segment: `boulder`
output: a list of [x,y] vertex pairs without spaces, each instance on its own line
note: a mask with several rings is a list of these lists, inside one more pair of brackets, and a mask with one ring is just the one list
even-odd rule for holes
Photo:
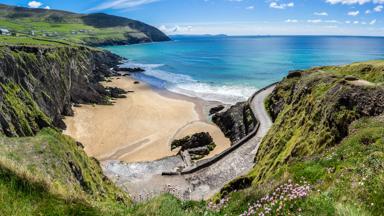
[[123,72],[135,73],[144,72],[145,70],[139,67],[128,68],[124,67],[115,66],[113,69],[116,71]]
[[182,149],[180,150],[185,150],[194,148],[199,147],[207,146],[213,142],[213,140],[209,133],[207,132],[200,132],[202,133],[197,133],[191,136],[188,136],[179,140],[175,140],[172,142],[171,147],[172,150],[176,148],[181,147]]
[[212,138],[208,132],[200,132],[202,133],[197,133],[191,136],[188,136],[178,140],[174,140],[171,144],[171,148],[172,150],[176,148],[181,147],[180,153],[183,154],[183,152],[188,152],[192,160],[197,160],[202,158],[210,153],[216,146]]

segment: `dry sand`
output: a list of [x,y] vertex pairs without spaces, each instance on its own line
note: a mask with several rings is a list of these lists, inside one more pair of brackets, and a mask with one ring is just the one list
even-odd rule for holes
[[134,80],[128,77],[122,77],[118,79],[114,78],[111,83],[103,83],[107,86],[114,86],[135,92],[127,94],[127,98],[116,100],[114,105],[110,106],[100,106],[84,105],[74,108],[75,113],[75,117],[67,117],[65,121],[67,128],[64,133],[71,136],[83,144],[88,155],[93,156],[100,160],[122,160],[128,162],[148,161],[162,158],[168,156],[175,155],[177,152],[170,150],[170,143],[174,138],[178,138],[198,132],[210,132],[217,145],[216,149],[208,156],[210,157],[222,151],[230,146],[230,142],[215,125],[203,121],[201,113],[202,107],[186,97],[168,97],[154,90],[144,83],[134,84]]

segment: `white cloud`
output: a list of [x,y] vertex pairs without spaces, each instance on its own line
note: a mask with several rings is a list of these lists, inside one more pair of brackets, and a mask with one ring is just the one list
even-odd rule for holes
[[328,16],[328,13],[326,12],[315,12],[314,15],[319,16]]
[[375,19],[373,20],[368,24],[373,25],[375,24],[377,20]]
[[362,5],[366,3],[370,3],[371,2],[375,4],[384,4],[384,0],[326,0],[327,3],[334,4],[342,4],[349,5],[358,4]]
[[190,25],[178,25],[170,26],[162,25],[157,28],[165,33],[169,34],[184,33],[192,31],[193,27]]
[[376,6],[373,10],[376,12],[381,12],[383,9],[384,8],[383,5],[380,5]]
[[341,23],[339,21],[335,20],[326,20],[323,22],[328,23]]
[[46,6],[43,8],[49,10],[50,8],[50,6]]
[[308,23],[320,23],[323,21],[320,19],[316,19],[312,20],[307,20]]
[[334,4],[340,4],[338,3],[343,4],[351,5],[354,4],[359,4],[361,5],[372,1],[370,0],[326,0],[327,3]]
[[135,7],[142,5],[151,3],[156,2],[161,0],[108,0],[107,2],[100,4],[95,7],[88,10],[95,10],[114,9],[123,9]]
[[348,12],[348,15],[351,16],[355,16],[359,15],[360,12],[358,11],[352,11]]
[[300,22],[296,19],[288,19],[284,21],[287,23],[296,23]]
[[249,6],[245,8],[248,10],[254,10],[256,8],[253,6]]
[[294,7],[294,3],[293,2],[287,3],[280,3],[280,4],[276,2],[271,2],[269,6],[270,8],[279,9],[285,9],[290,7]]
[[[384,35],[384,28],[381,27],[381,22],[380,24],[361,26],[349,24],[340,25],[334,24],[328,24],[324,22],[317,24],[306,23],[307,21],[298,19],[300,23],[285,23],[284,20],[266,22],[262,21],[244,22],[210,22],[178,23],[164,23],[167,27],[171,29],[175,26],[181,27],[180,29],[176,29],[178,33],[169,33],[172,34],[186,34],[195,35],[208,34],[247,35],[362,35],[377,36]],[[184,26],[193,26],[193,28],[188,31],[182,31]]]
[[38,8],[43,5],[41,2],[34,1],[30,1],[28,4],[29,7],[32,8]]

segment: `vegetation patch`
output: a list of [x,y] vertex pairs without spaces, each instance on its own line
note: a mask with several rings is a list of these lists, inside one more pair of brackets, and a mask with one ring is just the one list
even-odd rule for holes
[[124,214],[128,209],[127,207],[130,203],[129,197],[105,177],[97,161],[88,157],[79,145],[73,140],[52,129],[44,129],[34,137],[16,138],[12,138],[4,137],[0,138],[0,198],[4,207],[1,211],[10,212],[18,212],[19,215],[23,215],[27,212],[31,212],[35,215],[80,215],[87,215]]

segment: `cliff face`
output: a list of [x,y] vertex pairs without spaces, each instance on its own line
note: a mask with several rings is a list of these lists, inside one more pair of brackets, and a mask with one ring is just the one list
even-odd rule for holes
[[59,47],[41,47],[10,46],[6,47],[0,47],[0,122],[1,124],[0,131],[8,136],[26,136],[33,135],[42,128],[49,126],[64,127],[62,120],[63,115],[73,115],[71,107],[72,103],[107,103],[106,96],[108,92],[97,82],[111,74],[110,68],[118,63],[120,58],[110,53],[83,47],[71,47],[67,46]]
[[61,119],[65,115],[73,115],[71,107],[72,103],[109,103],[108,98],[112,96],[110,90],[103,87],[97,82],[114,73],[109,69],[118,63],[120,58],[111,53],[80,46],[9,46],[0,48],[0,194],[7,194],[1,198],[0,206],[1,212],[7,215],[108,215],[127,214],[122,212],[130,201],[128,196],[114,185],[104,176],[99,163],[96,159],[87,157],[82,145],[71,138],[63,135],[52,127],[65,127]]

